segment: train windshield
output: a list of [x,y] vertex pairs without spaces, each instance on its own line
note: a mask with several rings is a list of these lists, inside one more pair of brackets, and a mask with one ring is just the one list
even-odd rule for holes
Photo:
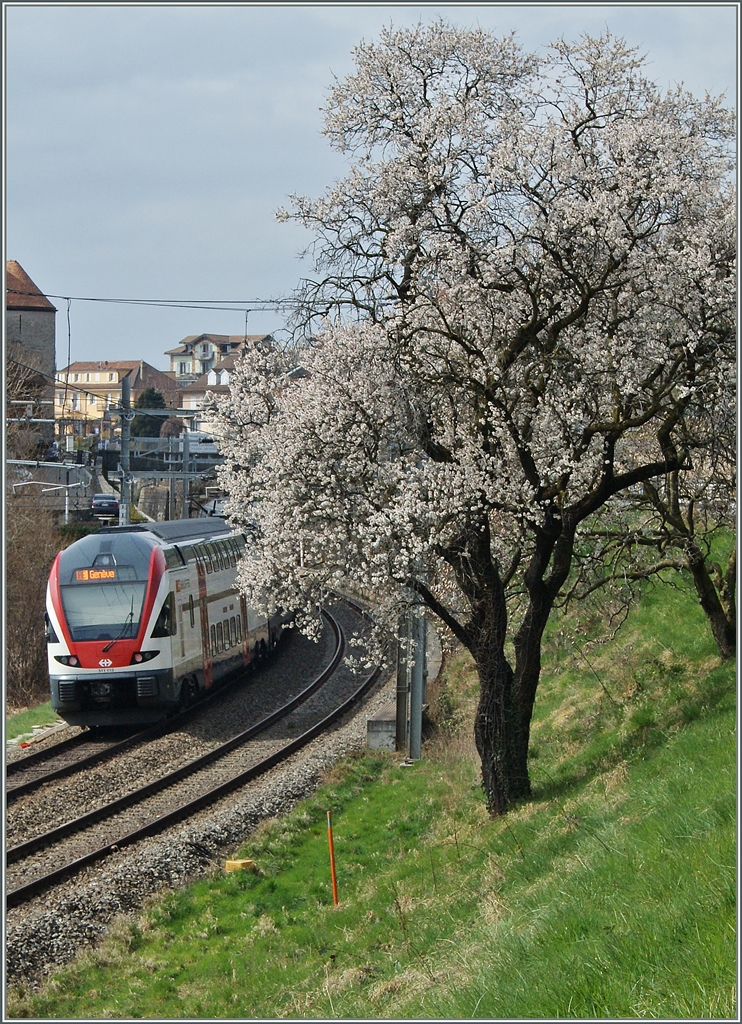
[[61,586],[62,602],[73,641],[96,641],[132,638],[138,633],[147,582],[127,582],[113,583],[89,583],[84,586]]
[[61,552],[59,564],[59,584],[66,619],[74,641],[112,641],[134,637],[138,631],[144,602],[153,545],[150,537],[136,533],[123,533],[119,535],[92,534],[78,541]]

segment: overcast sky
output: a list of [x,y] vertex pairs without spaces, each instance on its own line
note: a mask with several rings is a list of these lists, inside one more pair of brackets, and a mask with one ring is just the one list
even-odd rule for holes
[[[359,4],[85,5],[5,3],[5,256],[17,260],[45,294],[75,297],[192,300],[253,300],[291,294],[303,272],[298,254],[311,238],[295,225],[277,224],[274,214],[292,192],[315,197],[344,172],[344,164],[321,135],[321,104],[334,75],[342,77],[352,69],[352,46],[375,37],[383,25],[403,26],[440,17],[462,27],[480,26],[501,36],[514,30],[523,46],[536,49],[558,37],[600,32],[607,27],[647,54],[650,75],[663,87],[682,82],[697,95],[726,93],[730,105],[736,102],[737,4],[461,4],[415,5]],[[170,367],[164,353],[187,335],[205,332],[240,335],[245,327],[244,307],[234,312],[152,308],[73,300],[70,307],[71,360],[142,358],[161,369]],[[68,362],[67,302],[53,298],[57,310],[57,367]],[[274,312],[250,312],[249,333],[282,332],[283,318]]]

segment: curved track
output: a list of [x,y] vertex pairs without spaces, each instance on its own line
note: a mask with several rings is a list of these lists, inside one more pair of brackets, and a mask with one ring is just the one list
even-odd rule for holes
[[145,729],[136,731],[123,738],[107,735],[103,730],[93,729],[83,732],[12,762],[6,766],[6,802],[10,803],[19,797],[35,790],[50,781],[68,776],[83,768],[90,767],[133,747],[175,730],[200,713],[212,703],[223,698],[244,681],[244,675],[240,674],[202,697],[193,705],[158,723]]
[[[325,613],[336,637],[336,648],[331,663],[311,684],[289,702],[251,727],[213,750],[163,777],[104,806],[8,850],[6,864],[18,866],[8,871],[7,908],[21,905],[64,878],[103,858],[113,851],[132,844],[190,816],[217,799],[269,770],[319,734],[361,698],[376,679],[378,670],[370,674],[354,693],[296,738],[245,768],[246,745],[309,698],[333,675],[344,654],[344,635],[335,618]],[[65,840],[73,836],[75,850],[79,852],[81,839],[86,850],[81,856],[65,856]],[[188,799],[177,796],[178,783],[189,778]],[[193,777],[198,779],[197,796],[193,796]],[[45,851],[41,858],[33,858],[39,850]],[[143,735],[138,734],[130,740],[141,740]],[[49,861],[57,865],[48,870]]]

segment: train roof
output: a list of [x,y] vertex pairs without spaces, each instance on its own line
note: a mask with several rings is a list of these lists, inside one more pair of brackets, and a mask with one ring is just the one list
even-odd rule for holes
[[159,522],[151,522],[144,525],[138,525],[103,527],[98,533],[103,534],[140,533],[149,533],[156,536],[167,544],[176,543],[227,534],[232,532],[230,527],[225,520],[217,517],[202,517],[193,519]]

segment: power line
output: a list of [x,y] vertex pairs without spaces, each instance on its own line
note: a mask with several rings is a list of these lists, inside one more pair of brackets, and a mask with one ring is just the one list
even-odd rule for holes
[[[27,365],[9,355],[6,355],[6,360],[13,363],[17,366],[30,371],[39,376],[43,377],[54,384],[57,389],[61,388],[63,383],[58,376],[49,374],[39,369]],[[70,383],[65,388],[65,393],[69,390],[77,392],[86,396],[100,398],[100,392],[91,392],[74,384]]]
[[[68,302],[78,301],[137,305],[156,307],[234,311],[238,310],[267,311],[293,307],[298,304],[298,300],[290,298],[248,299],[232,300],[150,299],[68,296],[49,293],[45,293],[46,298],[62,299]],[[38,292],[31,292],[8,288],[6,293],[24,296],[38,296]]]

